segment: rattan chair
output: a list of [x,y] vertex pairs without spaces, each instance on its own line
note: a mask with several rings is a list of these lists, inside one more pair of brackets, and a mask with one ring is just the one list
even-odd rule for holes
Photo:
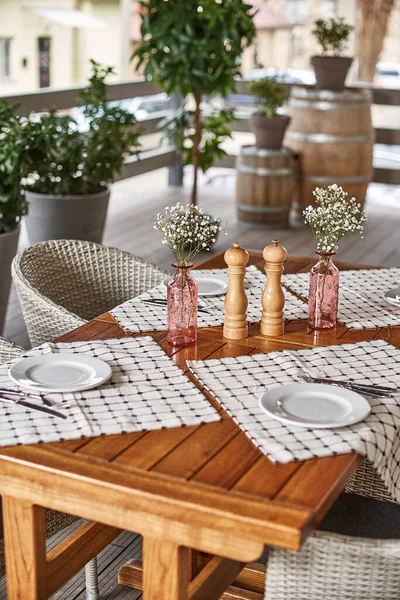
[[[76,517],[50,510],[46,510],[45,515],[46,539],[51,537],[77,520]],[[99,597],[98,592],[97,561],[95,558],[87,564],[85,568],[86,575],[87,595],[87,599],[95,600]],[[6,339],[0,336],[0,364],[3,364],[24,354],[25,350]],[[5,576],[5,567],[4,544],[3,536],[1,530],[0,539],[0,577]]]
[[[318,530],[309,537],[300,552],[273,549],[269,550],[266,580],[265,600],[320,600],[324,598],[331,600],[394,600],[400,596],[400,539],[370,539],[337,534]],[[387,502],[393,501],[388,491],[367,462],[363,461],[345,491]]]
[[17,291],[28,333],[33,346],[53,340],[99,315],[159,284],[168,273],[143,259],[117,249],[85,241],[67,240],[55,240],[34,245],[16,256],[12,264],[12,275]]

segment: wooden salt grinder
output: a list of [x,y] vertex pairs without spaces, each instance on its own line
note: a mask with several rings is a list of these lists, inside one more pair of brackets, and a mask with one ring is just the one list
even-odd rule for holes
[[223,333],[224,338],[237,340],[248,337],[247,312],[248,301],[244,286],[244,279],[246,271],[246,265],[249,259],[249,255],[247,251],[241,248],[239,243],[234,243],[232,248],[228,249],[225,253],[224,257],[225,261],[228,266],[229,286],[225,299],[225,311]]
[[265,289],[262,296],[262,305],[263,307],[260,328],[260,333],[265,336],[279,336],[284,334],[284,310],[285,299],[281,283],[281,275],[283,271],[283,264],[287,257],[286,249],[279,245],[278,240],[273,240],[272,244],[264,248],[263,253],[263,257],[265,261],[265,270],[267,277],[267,281]]

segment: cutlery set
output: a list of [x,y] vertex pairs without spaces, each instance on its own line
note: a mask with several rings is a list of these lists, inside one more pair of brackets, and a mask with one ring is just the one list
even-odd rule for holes
[[[151,304],[155,306],[157,306],[161,308],[167,308],[168,304],[166,299],[142,299],[142,302],[147,304]],[[199,306],[198,307],[198,312],[209,314],[210,314],[209,308],[214,308],[214,306],[208,307],[208,309],[203,308]]]
[[[31,410],[35,410],[46,413],[59,418],[65,419],[69,418],[66,415],[52,408],[56,403],[53,402],[40,394],[28,393],[23,391],[19,391],[0,388],[0,402],[4,402],[23,406]],[[41,404],[37,404],[36,402],[41,402]]]
[[337,380],[329,378],[313,377],[304,371],[300,371],[299,377],[308,383],[318,383],[332,385],[342,387],[360,393],[360,394],[372,397],[383,397],[392,395],[400,392],[399,388],[384,386],[376,384],[362,384],[348,380]]

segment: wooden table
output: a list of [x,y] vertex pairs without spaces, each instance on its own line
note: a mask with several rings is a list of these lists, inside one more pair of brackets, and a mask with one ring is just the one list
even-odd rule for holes
[[[206,425],[29,446],[2,448],[0,452],[0,488],[3,504],[9,600],[41,600],[48,597],[123,530],[142,533],[144,565],[143,587],[145,600],[214,600],[237,578],[245,563],[258,560],[267,544],[297,550],[306,537],[324,516],[359,463],[359,456],[350,454],[276,466],[257,450],[223,411],[223,421]],[[200,330],[196,347],[177,349],[167,346],[165,332],[151,335],[182,369],[186,370],[185,360],[239,356],[253,353],[382,338],[398,346],[400,327],[351,332],[341,324],[332,332],[307,333],[305,322],[288,322],[284,336],[268,340],[259,335],[259,325],[251,325],[248,339],[238,342],[224,341],[220,327]],[[43,506],[91,520],[46,556]],[[114,338],[126,335],[107,313],[64,336],[62,341]],[[308,272],[315,260],[292,256],[286,263],[286,272]],[[131,579],[128,565],[120,577],[141,586],[141,570],[133,564]],[[223,597],[262,598],[260,593],[243,591],[234,596],[228,594]],[[251,263],[263,269],[261,252],[251,252]],[[221,255],[201,267],[224,267]],[[189,549],[215,556],[211,561]],[[340,268],[358,268],[337,262]],[[246,581],[246,570],[240,577]]]

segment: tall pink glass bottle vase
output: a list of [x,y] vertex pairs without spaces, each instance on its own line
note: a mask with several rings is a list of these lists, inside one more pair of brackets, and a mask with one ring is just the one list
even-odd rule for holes
[[319,330],[324,330],[336,328],[339,292],[339,269],[333,264],[332,257],[337,253],[325,254],[317,251],[320,257],[318,263],[311,269],[310,276],[309,301],[308,308],[308,324],[312,329]]
[[176,274],[169,282],[167,288],[168,315],[167,332],[167,342],[175,346],[187,346],[194,345],[197,340],[197,316],[198,286],[196,282],[190,274],[190,269],[194,267],[194,263],[188,263],[185,265],[180,265],[176,263],[171,264],[176,270]]

